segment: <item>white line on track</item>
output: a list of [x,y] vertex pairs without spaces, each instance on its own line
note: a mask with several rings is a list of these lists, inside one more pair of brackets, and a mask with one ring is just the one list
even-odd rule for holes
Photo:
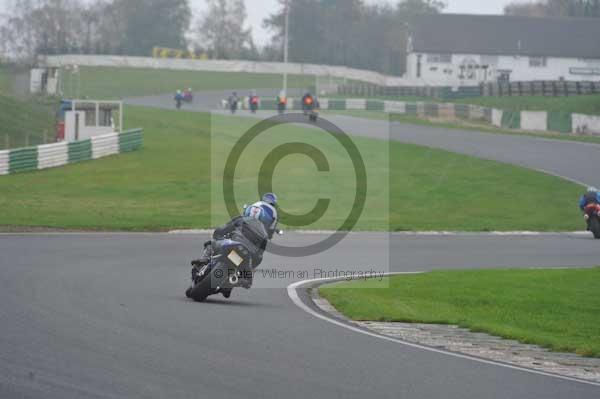
[[[414,348],[477,362],[535,374],[564,380],[596,386],[600,386],[600,383],[545,372],[509,364],[458,353],[426,346],[379,334],[353,326],[330,317],[311,308],[302,301],[298,294],[298,289],[304,286],[316,283],[322,283],[340,281],[340,278],[324,278],[320,279],[307,280],[296,282],[287,287],[287,294],[296,306],[315,317],[348,330],[376,338]],[[385,275],[387,276],[410,274],[419,274],[423,272],[399,272],[395,273],[389,273]]]

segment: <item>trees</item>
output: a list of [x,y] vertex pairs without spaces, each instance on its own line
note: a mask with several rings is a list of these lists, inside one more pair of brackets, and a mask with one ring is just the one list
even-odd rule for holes
[[212,52],[213,58],[223,59],[246,58],[252,58],[255,54],[256,50],[253,42],[251,29],[245,28],[245,24],[247,16],[244,0],[209,0],[207,12],[202,16],[196,31],[197,35],[197,39],[201,44],[201,48],[207,48]]
[[188,0],[114,0],[111,6],[118,10],[124,29],[121,46],[125,54],[132,55],[149,56],[155,46],[178,48],[186,48],[185,35],[189,27],[191,19],[191,12]]
[[0,29],[0,40],[4,52],[15,58],[31,58],[37,53],[48,54],[76,52],[81,53],[114,53],[134,55],[150,55],[154,46],[186,48],[185,35],[189,27],[191,16],[191,11],[187,0],[96,0],[92,2],[83,2],[79,0],[15,0],[13,8],[4,19]]
[[[408,34],[409,22],[418,14],[440,12],[444,6],[442,2],[435,0],[404,0],[394,7],[390,5],[366,5],[363,0],[289,0],[290,8],[290,60],[297,62],[317,63],[349,66],[380,71],[385,73],[402,74],[405,63],[404,59]],[[280,0],[279,10],[264,21],[264,25],[273,32],[270,48],[270,55],[275,56],[275,49],[280,49],[278,60],[282,59],[285,0]]]

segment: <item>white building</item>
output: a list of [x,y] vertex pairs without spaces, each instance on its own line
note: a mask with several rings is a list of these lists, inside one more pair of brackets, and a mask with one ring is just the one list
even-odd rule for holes
[[600,81],[600,20],[588,18],[543,18],[489,15],[436,14],[419,16],[415,21],[409,41],[406,77],[430,85],[473,85],[484,82],[552,80],[583,81]]

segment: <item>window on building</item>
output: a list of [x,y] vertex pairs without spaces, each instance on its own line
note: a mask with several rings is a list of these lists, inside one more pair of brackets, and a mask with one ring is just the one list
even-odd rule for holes
[[529,60],[529,66],[532,67],[546,67],[547,65],[547,61],[546,57],[530,57]]
[[452,61],[452,55],[450,54],[428,54],[427,57],[427,62],[430,63],[451,63]]

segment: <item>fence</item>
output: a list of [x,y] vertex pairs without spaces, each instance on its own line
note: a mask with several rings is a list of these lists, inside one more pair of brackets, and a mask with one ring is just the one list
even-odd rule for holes
[[[495,109],[481,106],[457,103],[443,103],[409,102],[369,99],[325,99],[319,99],[320,109],[342,111],[350,110],[381,111],[388,113],[445,119],[460,119],[486,123],[499,128],[532,131],[546,131],[575,134],[600,135],[600,116],[579,114],[557,111],[516,111]],[[301,99],[289,99],[287,110],[294,111],[301,109]],[[262,101],[260,108],[264,110],[276,110],[275,100]],[[225,100],[223,106],[227,106]]]
[[600,94],[600,82],[584,81],[580,82],[564,81],[533,81],[529,82],[485,83],[478,86],[441,87],[430,86],[426,87],[414,86],[385,86],[363,83],[351,83],[338,86],[338,95],[373,97],[404,97],[408,96],[429,97],[443,99],[452,99],[485,96],[572,96],[579,95]]
[[0,151],[0,175],[10,174],[51,168],[73,163],[96,159],[115,154],[133,151],[141,148],[143,144],[143,129],[135,129],[120,133],[112,133],[94,137],[90,139],[72,142],[63,142],[9,150]]

